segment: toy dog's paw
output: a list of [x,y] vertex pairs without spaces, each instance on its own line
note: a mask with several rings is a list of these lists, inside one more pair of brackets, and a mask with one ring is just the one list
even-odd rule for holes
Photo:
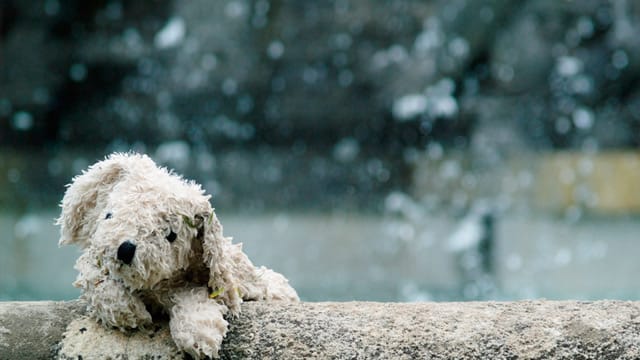
[[[219,318],[215,319],[201,319],[188,324],[183,323],[179,324],[172,319],[170,322],[171,332],[176,345],[196,359],[201,359],[207,356],[214,358],[218,358],[221,345],[224,337],[227,331],[227,323],[218,312]],[[209,318],[215,314],[207,314]]]
[[152,317],[144,307],[136,306],[138,303],[132,303],[128,306],[118,307],[103,307],[99,305],[93,309],[92,314],[95,318],[99,319],[105,326],[118,328],[123,331],[127,329],[143,329],[152,323]]
[[152,317],[142,300],[123,287],[122,284],[112,279],[105,279],[101,283],[82,295],[82,298],[88,301],[91,315],[102,323],[108,327],[116,327],[122,330],[128,329],[143,328],[152,323]]
[[184,292],[174,298],[178,301],[171,310],[171,316],[169,324],[172,336],[177,346],[198,360],[207,357],[218,358],[218,354],[223,340],[228,328],[228,324],[222,315],[228,311],[225,306],[214,301],[208,298],[206,288],[202,288],[197,290]]

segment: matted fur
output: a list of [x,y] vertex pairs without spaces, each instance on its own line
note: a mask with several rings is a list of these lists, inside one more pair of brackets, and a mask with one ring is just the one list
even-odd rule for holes
[[[256,268],[242,251],[241,244],[232,244],[231,239],[223,236],[222,228],[210,204],[209,199],[200,186],[158,166],[146,155],[116,153],[95,164],[74,179],[68,187],[61,204],[62,210],[57,222],[61,227],[60,245],[75,244],[84,249],[75,266],[79,273],[74,285],[82,290],[81,297],[87,301],[90,315],[107,327],[116,327],[124,331],[147,327],[156,315],[165,314],[169,315],[171,334],[177,346],[196,358],[216,357],[228,327],[224,314],[238,315],[242,300],[273,300],[298,301],[298,295],[283,276],[264,267]],[[135,245],[135,252],[130,265],[117,258],[118,249],[126,240]],[[166,239],[171,232],[175,233],[175,240],[171,242]]]

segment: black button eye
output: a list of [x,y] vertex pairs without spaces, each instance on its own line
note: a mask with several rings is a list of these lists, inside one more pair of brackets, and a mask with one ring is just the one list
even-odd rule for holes
[[177,234],[175,232],[171,231],[170,232],[166,237],[167,240],[171,243],[175,241],[177,237]]
[[109,219],[112,218],[112,214],[113,213],[110,212],[106,213],[105,218],[105,219]]

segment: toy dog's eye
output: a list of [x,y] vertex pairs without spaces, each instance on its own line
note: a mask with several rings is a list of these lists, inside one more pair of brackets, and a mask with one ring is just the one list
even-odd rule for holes
[[169,234],[166,237],[167,241],[169,241],[171,243],[175,241],[177,237],[177,234],[171,230]]
[[110,212],[106,213],[105,218],[105,220],[108,219],[112,218],[112,214],[113,213]]

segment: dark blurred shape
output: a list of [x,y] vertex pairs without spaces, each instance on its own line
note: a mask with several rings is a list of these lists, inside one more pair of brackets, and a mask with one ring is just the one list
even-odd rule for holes
[[11,29],[14,24],[16,19],[18,16],[17,9],[14,4],[12,0],[4,0],[0,5],[0,38],[4,38]]
[[461,297],[468,299],[483,299],[492,298],[498,291],[495,280],[496,272],[495,264],[496,256],[495,252],[496,236],[495,224],[496,220],[496,214],[494,210],[482,203],[478,203],[460,220],[454,231],[447,240],[447,249],[455,255],[456,266],[460,277]]

